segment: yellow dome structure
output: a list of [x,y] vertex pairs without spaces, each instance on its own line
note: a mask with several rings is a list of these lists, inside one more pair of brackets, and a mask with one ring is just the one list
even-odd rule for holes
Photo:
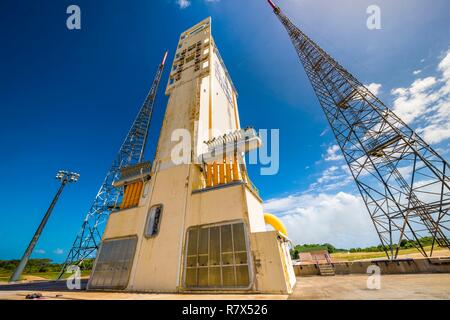
[[265,223],[271,225],[274,229],[278,231],[287,237],[288,236],[287,231],[284,225],[280,219],[274,215],[269,213],[264,213],[264,219]]

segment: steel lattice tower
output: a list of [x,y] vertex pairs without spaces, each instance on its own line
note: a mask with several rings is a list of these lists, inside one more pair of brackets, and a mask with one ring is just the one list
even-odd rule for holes
[[[450,248],[449,234],[450,228],[450,192],[449,163],[442,157],[351,74],[298,28],[284,14],[272,1],[268,0],[274,12],[286,29],[308,76],[367,208],[388,258],[396,259],[402,239],[413,240],[413,245],[425,256],[432,255],[435,245]],[[432,237],[432,249],[427,253],[419,239],[425,236]]]
[[120,179],[120,169],[126,167],[137,164],[143,161],[144,154],[155,100],[168,52],[166,52],[158,68],[150,90],[129,131],[99,190],[76,238],[65,262],[62,270],[60,276],[65,272],[65,268],[70,265],[79,265],[87,258],[93,258],[100,244],[103,232],[104,225],[108,218],[111,211],[116,208],[123,195],[123,188],[117,188],[113,187],[113,183]]

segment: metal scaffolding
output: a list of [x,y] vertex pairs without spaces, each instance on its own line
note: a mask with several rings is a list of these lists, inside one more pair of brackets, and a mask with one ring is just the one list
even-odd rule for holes
[[104,226],[112,210],[116,209],[123,195],[123,188],[114,188],[112,184],[120,179],[120,170],[125,167],[131,166],[139,163],[143,161],[145,148],[146,144],[153,110],[154,103],[168,53],[166,52],[158,68],[150,90],[119,151],[99,190],[76,238],[65,262],[59,278],[63,275],[67,266],[82,264],[85,259],[90,258],[94,258],[97,250],[101,242]]
[[[388,258],[396,259],[402,240],[409,240],[425,256],[431,256],[436,245],[450,248],[449,234],[450,230],[450,192],[449,163],[443,158],[405,123],[398,117],[360,82],[291,22],[287,16],[272,1],[268,0],[274,12],[286,29],[316,94],[363,199]],[[420,239],[426,236],[432,237],[432,246],[430,252],[425,251]]]

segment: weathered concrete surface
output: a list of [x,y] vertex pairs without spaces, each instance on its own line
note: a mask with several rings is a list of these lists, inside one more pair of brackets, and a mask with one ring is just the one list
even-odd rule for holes
[[34,292],[42,293],[43,299],[52,300],[56,299],[75,300],[100,300],[104,299],[121,300],[167,300],[171,299],[184,300],[257,300],[274,299],[283,300],[287,299],[302,300],[331,299],[339,300],[352,299],[450,299],[450,274],[411,274],[407,275],[381,275],[381,288],[377,290],[368,290],[367,285],[367,275],[339,275],[331,277],[314,276],[297,278],[297,284],[292,295],[276,295],[254,294],[248,295],[202,294],[198,295],[186,294],[148,294],[132,293],[73,291],[56,289],[61,287],[61,283],[40,283],[0,286],[0,299],[17,300],[23,300],[27,294]]
[[340,275],[329,277],[318,276],[308,277],[298,277],[296,287],[294,293],[288,298],[295,300],[367,300],[390,299],[400,300],[411,299],[450,299],[450,274],[409,274],[401,275],[398,274],[394,275],[381,275],[381,288],[378,290],[371,290],[367,288],[368,275]]
[[[442,258],[419,259],[405,259],[393,261],[386,260],[382,260],[343,262],[339,262],[331,263],[337,275],[354,274],[366,274],[368,266],[375,265],[381,268],[381,274],[404,274],[427,273],[450,273],[450,257],[440,257]],[[317,264],[310,264],[306,265],[295,265],[294,269],[297,276],[304,276],[319,275],[319,270]]]

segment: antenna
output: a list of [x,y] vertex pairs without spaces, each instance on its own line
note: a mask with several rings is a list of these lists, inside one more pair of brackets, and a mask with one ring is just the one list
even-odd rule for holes
[[[393,259],[397,257],[402,240],[407,240],[426,257],[429,257],[422,243],[422,237],[432,237],[431,256],[435,246],[450,248],[448,233],[450,229],[450,164],[357,79],[290,21],[272,1],[268,0],[275,13],[287,31],[330,125],[367,209],[388,258]],[[411,170],[411,175],[406,175],[401,169]]]
[[63,275],[67,266],[72,265],[80,265],[86,258],[94,258],[101,242],[104,227],[111,211],[115,210],[123,195],[123,188],[116,188],[112,184],[120,179],[120,173],[122,168],[138,164],[143,161],[155,99],[163,71],[168,52],[166,51],[157,71],[150,90],[129,131],[99,190],[76,238],[65,262],[59,278]]
[[272,0],[267,0],[269,4],[273,9],[275,12],[280,12],[280,8],[277,6],[275,4]]

